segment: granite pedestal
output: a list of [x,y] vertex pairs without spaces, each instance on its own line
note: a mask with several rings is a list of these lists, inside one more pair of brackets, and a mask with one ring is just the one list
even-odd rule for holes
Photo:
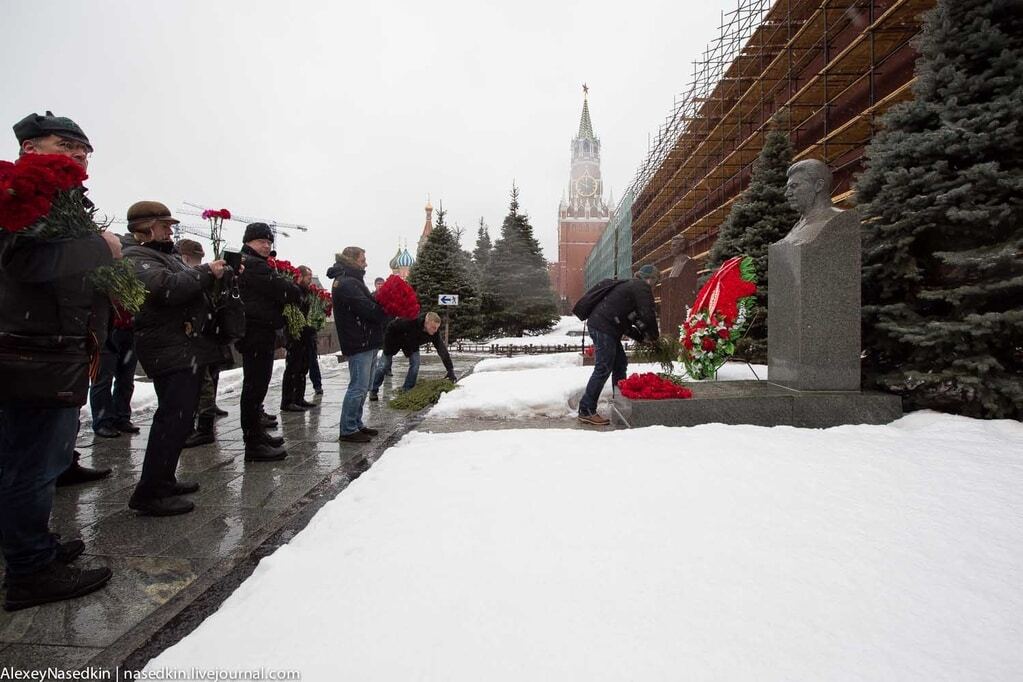
[[640,427],[655,425],[676,426],[694,426],[707,423],[746,424],[765,426],[786,425],[807,428],[824,428],[846,424],[886,424],[902,416],[901,398],[889,394],[854,391],[801,391],[768,381],[720,381],[689,384],[694,398],[683,400],[631,400],[618,395],[613,402],[610,419],[615,426]]

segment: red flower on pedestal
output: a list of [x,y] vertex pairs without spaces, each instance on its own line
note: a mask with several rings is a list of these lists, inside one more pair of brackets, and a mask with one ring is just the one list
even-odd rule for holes
[[638,374],[634,373],[626,379],[619,381],[619,386],[622,396],[631,399],[688,399],[692,397],[691,390],[679,384],[653,373]]

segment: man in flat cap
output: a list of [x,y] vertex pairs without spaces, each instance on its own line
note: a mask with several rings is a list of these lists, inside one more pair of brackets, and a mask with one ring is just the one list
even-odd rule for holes
[[298,285],[274,273],[266,261],[273,249],[274,233],[266,223],[252,223],[247,226],[243,237],[242,258],[243,271],[238,280],[246,316],[246,335],[234,344],[242,356],[243,368],[243,384],[240,405],[246,461],[272,461],[282,459],[288,455],[282,438],[272,436],[264,429],[262,405],[267,392],[272,373],[277,331],[285,326],[283,311],[285,304],[300,302],[302,291]]
[[[109,568],[80,569],[70,565],[86,548],[80,539],[61,541],[48,528],[57,478],[72,469],[80,409],[87,396],[90,355],[98,350],[88,340],[104,341],[109,300],[92,286],[90,272],[120,256],[120,243],[109,233],[49,241],[29,234],[0,231],[0,358],[4,379],[0,384],[0,544],[6,564],[7,587],[4,608],[14,610],[85,595],[105,585],[112,575]],[[91,146],[79,127],[71,121],[48,113],[45,117],[33,114],[14,125],[20,154],[60,154],[71,157],[86,169]],[[101,476],[109,474],[79,467],[80,472]]]
[[224,277],[226,262],[220,259],[193,269],[174,256],[172,229],[177,222],[163,203],[141,200],[128,209],[128,227],[138,244],[125,249],[124,257],[132,262],[136,273],[147,289],[146,300],[135,318],[135,346],[139,362],[153,382],[158,401],[148,441],[140,479],[129,501],[129,507],[144,515],[165,516],[186,513],[194,508],[193,502],[180,497],[198,491],[198,483],[179,481],[175,473],[181,450],[191,430],[206,367],[220,358],[219,349],[211,334],[212,296],[215,281]]

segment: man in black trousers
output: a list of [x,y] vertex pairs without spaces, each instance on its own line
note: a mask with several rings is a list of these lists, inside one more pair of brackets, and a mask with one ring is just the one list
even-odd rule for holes
[[196,268],[189,267],[176,257],[171,237],[173,225],[177,223],[165,205],[155,201],[142,201],[132,205],[127,212],[128,226],[138,244],[123,251],[147,290],[145,302],[135,318],[135,347],[139,362],[154,384],[158,403],[148,441],[140,479],[129,501],[129,507],[144,515],[166,516],[190,512],[195,504],[180,497],[198,491],[198,483],[177,481],[175,474],[181,451],[192,427],[202,381],[209,365],[220,360],[219,349],[211,333],[212,297],[215,281],[224,277],[226,268],[225,260],[216,260]]
[[242,258],[243,271],[240,277],[240,288],[246,315],[246,334],[234,345],[243,358],[243,383],[240,406],[246,461],[273,461],[285,458],[287,454],[282,438],[272,436],[265,431],[262,419],[262,404],[268,390],[273,368],[276,332],[284,327],[283,309],[286,304],[299,302],[301,295],[299,286],[274,272],[267,263],[274,241],[274,233],[266,223],[252,223],[247,226],[243,237]]
[[[317,407],[316,403],[305,400],[306,375],[308,374],[310,365],[309,342],[316,334],[316,330],[306,324],[301,331],[298,338],[294,338],[288,333],[286,360],[282,387],[281,410],[287,412],[303,412],[310,408]],[[312,272],[309,267],[302,265],[297,268],[301,274],[298,284],[302,291],[300,302],[297,305],[305,317],[309,315],[311,294],[309,288],[312,282]]]

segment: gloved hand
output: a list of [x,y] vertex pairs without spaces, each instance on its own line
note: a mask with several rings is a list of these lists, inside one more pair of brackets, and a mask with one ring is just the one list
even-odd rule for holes
[[457,378],[454,372],[449,372],[446,376],[447,379],[453,383],[457,383]]

